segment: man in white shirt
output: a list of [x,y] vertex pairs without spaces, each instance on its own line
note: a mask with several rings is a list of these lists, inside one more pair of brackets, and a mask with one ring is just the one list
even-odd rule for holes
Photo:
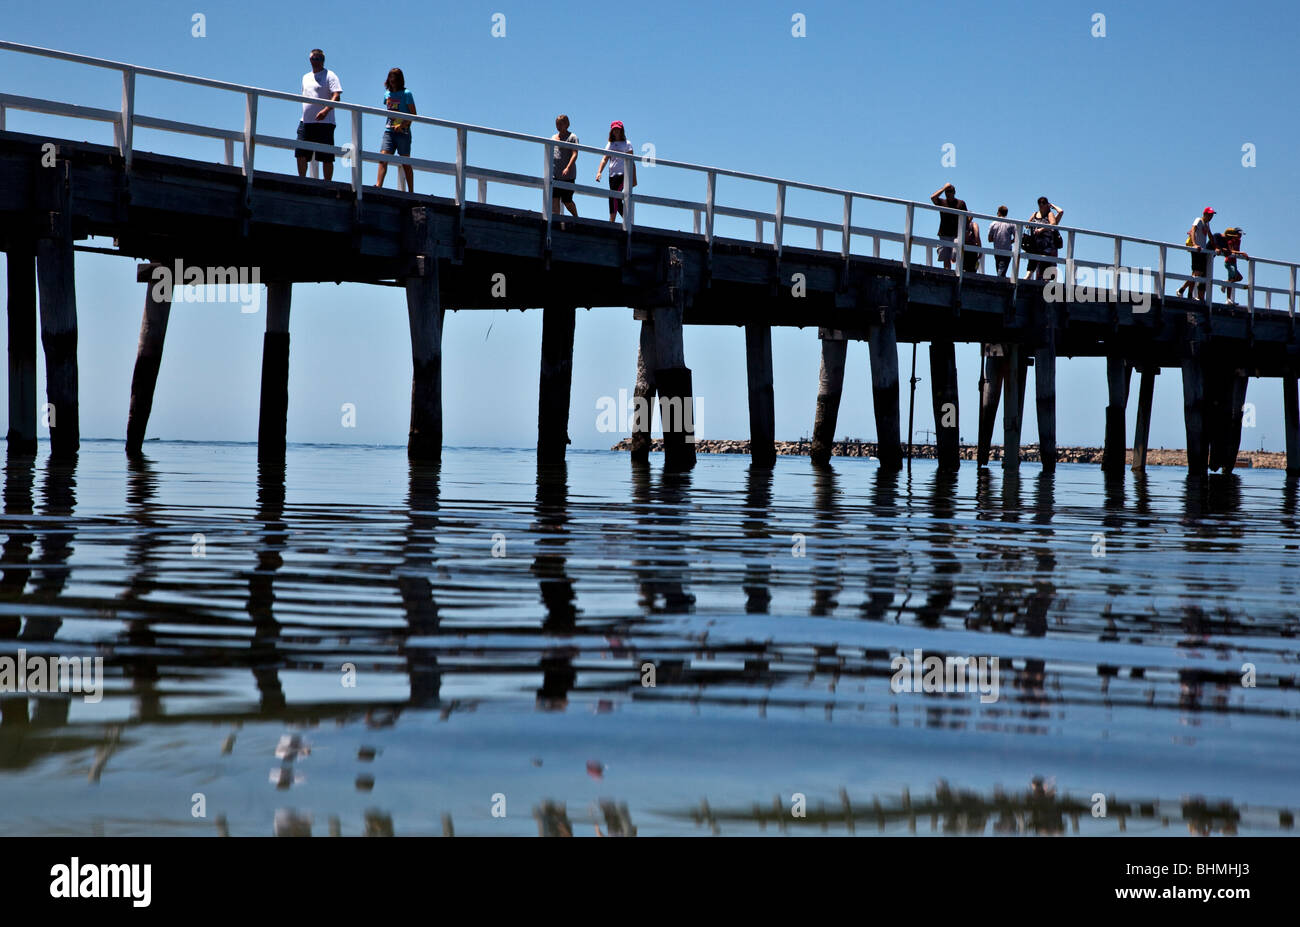
[[[304,103],[302,115],[296,136],[300,140],[333,146],[336,121],[333,107],[328,105]],[[332,102],[341,99],[341,84],[335,73],[324,68],[325,55],[321,49],[312,49],[309,55],[311,71],[304,75],[302,82],[302,95]],[[305,177],[309,160],[314,158],[322,163],[325,181],[332,180],[334,155],[299,148],[296,153],[299,177]]]

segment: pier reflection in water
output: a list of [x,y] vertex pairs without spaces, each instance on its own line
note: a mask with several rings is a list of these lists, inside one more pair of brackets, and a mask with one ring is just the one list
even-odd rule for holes
[[[252,446],[151,443],[149,457],[126,462],[117,443],[87,442],[77,465],[10,456],[5,467],[0,575],[0,656],[25,652],[104,658],[104,700],[89,703],[76,694],[0,692],[0,833],[637,834],[834,829],[894,833],[1120,833],[1184,826],[1196,833],[1292,832],[1297,763],[1297,488],[1269,472],[1190,482],[1180,469],[1106,479],[1095,467],[1060,466],[1054,475],[914,466],[911,474],[884,474],[868,460],[837,460],[830,470],[783,458],[774,471],[750,468],[747,458],[702,456],[696,471],[677,476],[609,452],[572,452],[567,465],[538,469],[530,452],[449,450],[440,469],[409,466],[402,449],[293,447],[284,466],[258,468]],[[999,658],[1000,698],[986,705],[973,693],[893,693],[891,659],[919,649],[927,655]],[[1087,797],[1109,795],[1113,814],[1095,820]],[[788,815],[793,792],[808,795],[808,819]],[[1244,664],[1254,666],[1255,687],[1241,685]]]

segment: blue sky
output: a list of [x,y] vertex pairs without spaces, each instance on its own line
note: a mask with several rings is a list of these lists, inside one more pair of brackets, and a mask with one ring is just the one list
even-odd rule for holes
[[[0,38],[296,93],[309,47],[322,46],[350,101],[380,104],[387,68],[401,66],[422,114],[547,135],[556,111],[568,112],[582,141],[602,145],[610,119],[623,119],[635,147],[652,142],[659,156],[922,201],[949,179],[974,210],[1028,217],[1040,192],[1065,209],[1065,224],[1177,242],[1205,204],[1218,209],[1218,227],[1242,225],[1247,252],[1280,260],[1298,257],[1295,211],[1300,133],[1293,118],[1295,7],[1286,3],[1033,3],[665,2],[644,4],[389,1],[380,7],[325,1],[309,6],[241,2],[134,2],[129,6],[68,0],[58,4],[7,4]],[[400,288],[298,284],[294,296],[288,440],[404,444],[409,414],[410,358],[404,297]],[[149,435],[185,439],[254,440],[264,315],[218,303],[174,305]],[[449,312],[444,333],[445,434],[448,445],[531,446],[535,441],[540,312]],[[82,435],[123,436],[143,294],[126,259],[78,254]],[[570,433],[576,447],[609,447],[619,436],[597,432],[597,401],[633,386],[638,327],[627,308],[598,308],[578,314]],[[685,333],[705,437],[747,437],[744,335],[738,328],[691,328]],[[0,51],[4,91],[116,108],[121,88],[112,73]],[[819,355],[815,329],[774,331],[778,439],[811,432]],[[1104,361],[1062,358],[1058,365],[1059,442],[1100,445],[1104,427]],[[136,110],[152,115],[242,129],[242,105],[232,96],[142,78]],[[838,434],[874,437],[866,345],[852,346]],[[1180,376],[1168,370],[1157,381],[1152,446],[1184,445]],[[1278,381],[1252,381],[1258,426],[1243,435],[1243,447],[1282,447],[1281,392]],[[97,126],[10,112],[10,129],[108,142],[109,134]],[[974,439],[978,349],[959,345],[963,438]],[[470,162],[535,171],[532,148],[470,143]],[[136,148],[218,160],[218,144],[141,132]],[[703,182],[644,169],[638,191],[703,199]],[[770,191],[757,185],[723,183],[719,201],[770,211]],[[451,159],[452,134],[416,126],[414,155]],[[298,118],[293,104],[263,107],[260,131],[292,136]],[[926,350],[918,351],[917,430],[931,428]],[[839,220],[836,203],[793,197],[787,212]],[[290,153],[259,150],[258,169],[293,170]],[[447,194],[449,183],[417,174],[417,188]],[[596,157],[581,157],[580,179],[592,183]],[[366,146],[377,149],[380,121],[367,120]],[[1036,440],[1033,402],[1026,402],[1026,441]],[[342,404],[356,404],[356,427],[342,427]],[[506,37],[491,36],[493,13],[505,14]],[[806,38],[791,36],[793,14],[806,16]],[[955,145],[956,167],[940,166],[944,144]],[[191,36],[194,13],[205,16],[206,37]],[[1245,143],[1256,146],[1256,167],[1241,165]],[[1105,15],[1106,37],[1091,35],[1096,11]],[[578,200],[585,216],[604,213],[602,203]],[[911,347],[899,346],[906,377]]]

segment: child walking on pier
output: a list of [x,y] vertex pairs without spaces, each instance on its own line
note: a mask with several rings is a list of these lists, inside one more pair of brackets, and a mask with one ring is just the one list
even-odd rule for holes
[[[415,115],[416,111],[413,95],[405,86],[404,76],[401,68],[392,68],[385,81],[384,105],[388,109],[399,113]],[[381,154],[396,154],[403,157],[410,157],[411,147],[411,121],[398,118],[388,118],[380,147]],[[400,165],[405,174],[407,190],[413,192],[413,169],[410,164]],[[381,161],[378,167],[377,186],[383,187],[389,162]]]
[[[601,160],[596,176],[596,183],[600,182],[602,172],[608,162],[609,168],[608,182],[611,192],[622,192],[624,188],[625,175],[629,159],[604,155]],[[623,122],[617,120],[611,123],[607,150],[614,152],[623,152],[631,154],[633,150],[632,145],[627,141]],[[624,212],[622,197],[610,197],[609,202],[610,221],[615,221],[617,215],[621,216]],[[637,184],[635,162],[631,163],[631,183],[634,188]]]

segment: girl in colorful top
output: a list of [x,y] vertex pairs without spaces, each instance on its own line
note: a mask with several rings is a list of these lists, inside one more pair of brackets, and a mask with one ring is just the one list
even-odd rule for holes
[[[385,81],[384,105],[387,109],[404,114],[417,114],[412,93],[405,88],[403,72],[398,68],[392,68]],[[381,154],[395,154],[410,158],[411,144],[411,120],[391,118],[387,120],[380,150]],[[382,161],[378,165],[377,186],[383,187],[389,162]],[[410,164],[401,165],[405,173],[407,190],[413,192],[413,169]]]
[[[608,161],[609,167],[608,183],[612,192],[623,192],[626,167],[629,159],[606,155],[601,158],[596,177],[596,182],[600,183],[601,175]],[[615,121],[611,123],[608,143],[606,149],[610,151],[631,154],[633,150],[632,145],[627,141],[623,121]],[[621,216],[624,212],[622,196],[609,198],[609,212],[611,221],[616,221],[616,215]],[[631,164],[632,187],[637,185],[635,162]]]
[[[1228,275],[1226,280],[1230,284],[1239,282],[1244,278],[1237,265],[1237,258],[1249,258],[1248,254],[1241,250],[1243,230],[1237,227],[1229,227],[1221,234],[1214,234],[1216,252],[1224,256],[1224,268]],[[1222,290],[1226,295],[1226,301],[1228,305],[1237,305],[1233,297],[1233,286],[1222,286]]]

